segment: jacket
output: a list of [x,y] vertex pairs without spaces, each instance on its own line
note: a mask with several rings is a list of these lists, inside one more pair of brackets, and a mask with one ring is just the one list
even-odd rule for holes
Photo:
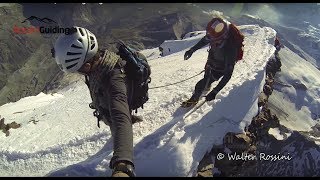
[[[221,48],[210,46],[207,62],[207,64],[213,71],[218,72],[223,74],[223,77],[219,83],[215,88],[215,91],[218,92],[226,85],[231,78],[233,72],[234,66],[237,60],[238,49],[237,49],[236,45],[234,45],[233,41],[233,37],[229,35],[227,39],[225,41]],[[207,35],[201,39],[198,43],[191,48],[194,52],[195,51],[211,43],[211,41],[208,35]]]
[[[107,120],[109,124],[111,111],[110,104],[112,104],[111,100],[112,101],[117,100],[110,97],[112,96],[108,90],[110,87],[111,82],[110,81],[110,77],[111,73],[114,69],[115,68],[119,68],[117,69],[122,70],[125,64],[125,61],[121,59],[118,55],[113,52],[106,50],[105,51],[101,53],[102,60],[95,71],[89,74],[88,78],[89,82],[88,80],[89,85],[88,85],[90,93],[92,100],[92,106],[99,111],[99,114],[103,115],[104,121]],[[115,83],[117,82],[113,82],[111,83]],[[123,76],[125,76],[124,73]]]

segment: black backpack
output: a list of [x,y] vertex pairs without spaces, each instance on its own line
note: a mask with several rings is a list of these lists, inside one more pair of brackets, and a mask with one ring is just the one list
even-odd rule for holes
[[129,95],[128,101],[130,108],[131,109],[136,111],[137,113],[137,109],[141,107],[143,110],[143,105],[147,102],[149,98],[148,93],[149,88],[149,84],[151,81],[151,76],[150,78],[151,71],[150,67],[145,56],[132,48],[131,48],[126,45],[121,41],[119,41],[117,46],[118,50],[118,54],[122,59],[126,61],[126,64],[124,68],[129,81],[128,84],[128,88],[130,91],[128,95]]

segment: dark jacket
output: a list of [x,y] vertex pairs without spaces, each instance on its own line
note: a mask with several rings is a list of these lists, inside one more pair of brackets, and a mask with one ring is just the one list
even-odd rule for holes
[[117,161],[124,160],[133,163],[133,138],[132,129],[131,110],[129,109],[128,100],[127,79],[124,70],[125,61],[121,59],[118,55],[110,51],[106,50],[104,53],[103,58],[101,62],[98,66],[96,70],[90,74],[88,79],[90,94],[93,102],[92,103],[93,107],[97,109],[100,115],[102,115],[103,121],[110,126],[113,138],[114,155],[110,163],[110,167],[113,168],[113,163]]
[[[216,72],[223,73],[223,77],[215,89],[218,92],[226,85],[231,78],[233,71],[237,58],[238,50],[236,46],[233,42],[233,37],[229,36],[224,43],[224,45],[220,48],[215,48],[211,46],[210,46],[207,63],[206,65],[209,65],[212,69],[212,70]],[[206,36],[201,39],[198,43],[191,48],[194,52],[195,51],[205,46],[211,42],[211,41],[207,34]]]

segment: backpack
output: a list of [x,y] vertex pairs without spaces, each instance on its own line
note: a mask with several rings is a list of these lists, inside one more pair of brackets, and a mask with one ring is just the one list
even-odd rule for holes
[[230,33],[233,37],[234,41],[235,44],[238,49],[237,61],[235,62],[237,62],[243,59],[244,50],[243,47],[244,36],[240,30],[233,24],[230,24],[229,29],[230,27]]
[[150,67],[145,56],[132,48],[131,48],[126,45],[121,41],[119,41],[117,46],[118,50],[118,54],[122,59],[126,61],[126,64],[124,68],[125,71],[129,81],[128,84],[130,87],[127,88],[130,90],[128,101],[130,109],[135,110],[137,113],[137,109],[141,107],[143,110],[143,105],[147,102],[149,98],[148,93],[149,88],[149,84],[151,81],[151,76],[150,78],[151,71]]

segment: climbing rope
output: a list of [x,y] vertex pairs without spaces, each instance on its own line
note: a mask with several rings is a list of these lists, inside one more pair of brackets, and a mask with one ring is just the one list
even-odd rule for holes
[[203,73],[205,70],[202,70],[201,72],[195,75],[181,81],[180,81],[173,83],[165,85],[153,87],[148,88],[150,89],[154,89],[158,88],[167,87],[173,85],[178,84],[193,78]]

